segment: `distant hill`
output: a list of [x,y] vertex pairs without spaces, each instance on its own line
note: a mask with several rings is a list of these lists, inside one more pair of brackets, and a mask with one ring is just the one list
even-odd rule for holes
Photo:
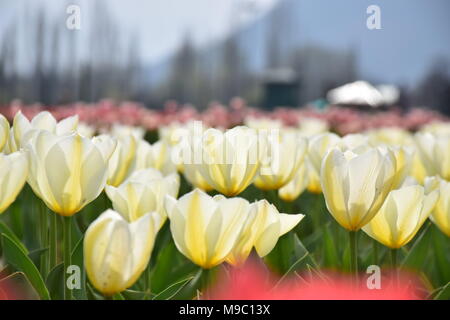
[[[314,47],[325,49],[331,52],[350,52],[354,55],[357,77],[375,82],[395,83],[406,86],[415,86],[425,74],[436,58],[443,57],[450,57],[450,0],[397,0],[393,1],[385,0],[342,0],[338,1],[320,0],[283,0],[270,12],[251,24],[237,31],[237,37],[249,68],[256,72],[262,71],[267,65],[267,46],[268,34],[277,14],[288,13],[289,17],[283,22],[285,31],[279,35],[280,55],[286,59],[296,50]],[[157,84],[170,72],[172,57],[168,57],[156,65],[147,66],[143,78]],[[367,6],[377,4],[381,9],[381,30],[370,30],[366,28]],[[222,42],[211,44],[200,52],[201,59],[214,63],[221,54]]]

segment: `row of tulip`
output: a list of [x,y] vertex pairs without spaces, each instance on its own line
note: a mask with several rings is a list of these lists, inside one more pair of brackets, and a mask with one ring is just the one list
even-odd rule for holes
[[[115,124],[106,129],[79,122],[79,116],[71,116],[58,121],[48,112],[43,111],[29,120],[20,112],[16,113],[11,124],[0,114],[0,214],[8,209],[11,227],[18,218],[24,224],[31,224],[37,235],[39,261],[33,262],[26,246],[16,232],[1,223],[3,257],[7,265],[25,272],[40,297],[95,298],[100,293],[107,297],[162,298],[171,293],[170,297],[193,297],[197,289],[205,289],[205,281],[213,282],[210,270],[225,265],[239,267],[252,255],[258,256],[276,270],[290,274],[298,269],[307,255],[311,261],[307,265],[320,274],[320,264],[315,261],[322,253],[310,254],[300,240],[316,241],[310,247],[329,238],[339,238],[338,246],[348,247],[349,267],[357,283],[361,256],[358,246],[359,230],[373,240],[372,261],[381,265],[377,242],[390,250],[393,268],[397,268],[398,256],[415,237],[429,217],[442,233],[437,244],[445,248],[449,246],[450,225],[450,125],[446,122],[427,124],[414,134],[400,127],[374,129],[361,133],[342,136],[329,132],[327,123],[315,120],[305,122],[298,127],[286,126],[277,119],[248,117],[243,120],[245,125],[226,129],[207,128],[200,122],[173,123],[159,128],[159,140],[152,144],[145,140],[146,129]],[[443,272],[433,287],[445,287],[448,281],[448,251],[435,251]],[[73,288],[69,271],[74,262],[84,270],[89,281]],[[329,235],[330,215],[349,235],[348,241],[340,239],[339,230]],[[58,273],[65,278],[55,282],[64,288],[64,294],[60,296],[48,289]],[[329,240],[325,252],[336,262],[339,251]],[[314,198],[299,215],[296,207],[307,195]],[[324,200],[329,214],[324,217],[318,208]],[[38,219],[28,212],[30,207],[39,209]],[[290,260],[302,251],[306,252],[291,264]],[[16,259],[19,250],[23,256],[19,263]],[[172,264],[176,264],[179,270],[174,273]],[[312,223],[310,234],[304,231]]]
[[[265,111],[247,106],[244,100],[235,97],[228,106],[215,102],[211,103],[205,110],[199,111],[190,104],[181,105],[172,100],[165,104],[164,108],[159,110],[149,109],[138,103],[130,102],[116,103],[110,100],[103,100],[97,103],[77,103],[66,105],[50,106],[43,106],[39,104],[25,105],[19,101],[14,101],[8,105],[0,106],[0,111],[8,120],[12,121],[16,113],[20,110],[30,119],[45,110],[49,110],[58,121],[77,114],[80,120],[97,128],[106,128],[116,124],[139,126],[151,131],[175,123],[184,123],[195,120],[201,121],[207,126],[219,128],[231,128],[237,125],[244,123],[246,118],[265,118],[276,120],[281,124],[287,126],[297,126],[300,122],[305,130],[319,130],[323,131],[328,129],[341,135],[361,132],[371,129],[387,127],[396,127],[414,131],[429,123],[449,119],[438,113],[427,109],[414,108],[405,113],[395,110],[376,112],[367,112],[335,106],[330,106],[323,110],[319,110],[307,106],[301,109],[287,108],[277,108],[273,111]],[[316,122],[321,122],[321,126],[317,126]]]

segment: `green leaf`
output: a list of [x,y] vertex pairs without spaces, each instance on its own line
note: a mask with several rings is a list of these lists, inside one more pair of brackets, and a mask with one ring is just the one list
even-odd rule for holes
[[154,296],[152,300],[169,300],[173,298],[178,293],[195,277],[192,276],[188,278],[177,282],[176,282],[158,294]]
[[162,248],[158,256],[155,260],[158,262],[151,273],[151,288],[153,293],[157,294],[164,290],[169,286],[175,282],[186,278],[192,275],[199,268],[187,259],[177,250],[173,241],[171,241],[163,248]]
[[51,270],[48,275],[46,281],[46,285],[51,295],[51,299],[54,300],[63,300],[64,298],[64,263],[60,263]]
[[434,300],[450,300],[450,282],[449,282],[435,295]]
[[41,299],[46,300],[50,300],[50,295],[40,274],[38,270],[26,253],[19,245],[6,234],[2,234],[2,244],[4,252],[4,255],[6,262],[18,270],[24,273],[32,285],[39,295]]
[[[127,300],[142,300],[150,295],[146,292],[128,289],[122,292],[121,291],[122,296]],[[151,299],[151,294],[150,297]]]
[[0,234],[4,234],[8,235],[10,239],[16,243],[21,249],[21,250],[27,254],[28,254],[28,250],[21,242],[19,238],[15,235],[13,231],[9,229],[7,225],[3,222],[0,221]]
[[83,243],[84,237],[81,237],[76,245],[72,251],[71,256],[71,260],[73,265],[77,265],[80,269],[80,276],[81,288],[79,289],[74,289],[72,290],[72,294],[76,299],[81,300],[86,300],[87,298],[86,287],[86,274],[84,266],[84,260]]
[[317,264],[294,232],[290,232],[279,239],[277,244],[270,254],[265,257],[265,260],[272,269],[283,275],[306,268],[306,264],[309,264],[313,266],[317,266]]
[[197,296],[198,291],[201,289],[203,283],[202,282],[203,269],[199,269],[193,278],[176,293],[176,294],[171,297],[172,300],[190,300]]
[[120,293],[117,293],[113,295],[112,299],[115,300],[125,300],[124,296]]
[[48,248],[40,248],[42,249],[37,249],[30,252],[29,251],[28,257],[32,260],[34,264],[38,267],[40,266],[40,259],[41,255],[49,250]]
[[17,201],[9,208],[8,212],[10,225],[12,230],[18,237],[22,239],[23,235],[23,218],[21,212],[21,207],[20,203]]
[[449,265],[450,259],[450,242],[447,237],[435,226],[430,230],[432,233],[434,254],[433,255],[434,263],[436,267],[436,272],[433,272],[433,276],[434,274],[438,280],[439,286],[444,284],[450,280],[450,269]]
[[323,240],[324,259],[323,263],[323,267],[327,267],[338,268],[340,263],[337,253],[337,249],[335,243],[329,230],[329,226],[325,227],[324,226],[324,231],[322,240]]
[[430,224],[427,224],[420,235],[416,240],[411,248],[407,253],[402,263],[402,267],[407,267],[416,269],[420,271],[427,262],[430,254],[433,250],[430,250],[431,246],[431,236],[430,232],[426,232],[430,230]]
[[91,283],[86,283],[86,292],[89,300],[105,300],[105,297],[103,296],[94,289],[90,284]]

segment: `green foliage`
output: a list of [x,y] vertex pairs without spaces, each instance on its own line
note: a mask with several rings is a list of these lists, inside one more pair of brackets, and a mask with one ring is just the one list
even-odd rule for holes
[[46,300],[50,299],[50,295],[48,290],[37,268],[33,263],[31,259],[27,256],[27,252],[16,242],[12,238],[5,234],[2,234],[2,242],[3,252],[6,262],[13,267],[19,271],[24,273],[40,297],[42,299]]
[[[305,213],[305,217],[296,228],[280,238],[271,253],[262,260],[268,268],[279,275],[279,284],[294,277],[301,281],[307,281],[311,276],[326,278],[322,270],[348,271],[350,267],[350,255],[347,232],[338,225],[326,210],[323,196],[305,192],[293,203],[282,202],[275,194],[269,195],[281,213]],[[0,218],[0,255],[8,266],[0,271],[0,281],[18,281],[32,292],[27,297],[38,297],[42,299],[63,299],[64,271],[62,262],[52,266],[47,275],[42,276],[39,270],[42,255],[48,252],[49,248],[40,244],[38,229],[38,216],[32,202],[39,201],[33,194],[30,188],[26,187],[15,203]],[[171,235],[169,221],[159,231],[154,247],[148,269],[132,287],[110,298],[114,300],[140,300],[149,299],[160,300],[183,299],[194,299],[204,294],[207,286],[213,283],[212,278],[219,270],[204,271],[181,254],[176,247]],[[399,250],[399,261],[402,268],[420,274],[425,281],[430,299],[450,299],[450,242],[447,236],[434,226],[431,222],[427,222],[408,246]],[[98,293],[87,280],[83,258],[83,236],[89,224],[97,218],[99,214],[112,205],[104,193],[73,218],[72,231],[72,264],[79,266],[81,271],[81,288],[72,290],[73,298],[81,300],[89,299],[104,300],[104,296]],[[362,273],[371,263],[389,267],[388,250],[379,243],[374,246],[374,241],[362,232],[359,232],[358,249],[359,269]],[[251,186],[240,195],[252,202],[269,196],[253,186]],[[191,187],[182,176],[180,194],[191,191]],[[62,225],[58,218],[58,227],[57,240],[61,245],[62,237]],[[62,257],[62,252],[58,251],[58,262]]]

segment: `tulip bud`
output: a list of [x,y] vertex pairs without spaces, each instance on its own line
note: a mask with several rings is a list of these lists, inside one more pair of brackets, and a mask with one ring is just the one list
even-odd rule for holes
[[227,262],[234,265],[242,264],[248,257],[254,246],[259,257],[263,257],[270,253],[275,246],[279,238],[291,230],[304,218],[304,214],[285,214],[279,213],[276,207],[265,200],[260,200],[250,205],[249,215],[240,234],[237,242],[232,251],[227,258]]
[[254,182],[255,186],[263,190],[275,190],[280,188],[287,184],[294,176],[304,161],[307,150],[308,143],[307,139],[299,136],[295,133],[285,133],[287,132],[281,134],[280,139],[273,141],[269,141],[267,151],[267,161],[263,160],[260,169],[260,173],[256,178]]
[[196,189],[191,192],[181,197],[178,201],[172,197],[166,195],[165,205],[166,211],[170,220],[170,226],[173,238],[179,251],[193,262],[203,268],[208,269],[213,267],[223,262],[226,258],[233,248],[239,236],[243,226],[248,216],[250,205],[247,200],[240,198],[232,198],[228,199],[220,195],[212,197],[198,189]]
[[[253,181],[257,173],[260,166],[260,157],[263,151],[259,149],[263,146],[258,137],[256,131],[245,127],[237,127],[228,130],[224,133],[216,129],[209,129],[205,131],[199,144],[199,149],[197,145],[191,145],[193,155],[189,164],[185,163],[185,167],[190,165],[194,165],[209,185],[221,193],[227,196],[234,196],[240,193],[248,187]],[[201,163],[196,163],[198,155]],[[195,154],[198,149],[199,154]]]
[[40,130],[30,142],[26,145],[30,166],[28,182],[37,196],[41,198],[51,210],[63,216],[72,216],[93,200],[97,198],[104,188],[107,176],[107,164],[115,147],[112,141],[99,138],[93,139],[84,138],[76,133],[64,136],[58,136],[50,132]]
[[111,296],[128,288],[136,282],[148,264],[154,244],[160,222],[158,213],[147,213],[140,218],[133,222],[129,223],[118,213],[112,210],[108,210],[103,213],[90,225],[85,234],[84,241],[84,262],[88,278],[96,289],[106,295]]
[[336,148],[330,151],[323,159],[321,173],[321,184],[328,210],[341,226],[350,231],[357,231],[371,220],[377,212],[383,203],[387,195],[392,188],[396,172],[396,161],[392,151],[388,150],[382,153],[379,149],[371,149],[361,154],[357,154],[350,150],[343,152]]
[[177,197],[180,183],[178,173],[173,173],[165,177],[156,169],[150,168],[136,171],[123,183],[119,187],[115,187],[107,185],[105,189],[107,194],[113,205],[114,210],[120,213],[127,221],[132,222],[138,219],[145,214],[149,212],[157,212],[160,216],[161,225],[165,222],[166,216],[164,205],[164,196],[169,195],[173,197]]
[[439,190],[435,189],[429,190],[419,185],[408,185],[396,190],[391,191],[387,197],[385,202],[381,208],[375,216],[367,225],[362,228],[364,232],[374,239],[386,246],[392,249],[397,249],[405,245],[412,239],[429,216],[434,207],[439,196]]
[[[69,117],[58,122],[56,120],[48,111],[44,111],[39,113],[30,121],[19,111],[15,116],[13,121],[14,143],[15,147],[16,145],[17,150],[24,146],[28,140],[23,141],[25,136],[31,131],[36,130],[43,130],[48,131],[57,135],[63,135],[71,133],[75,131],[77,127],[78,123],[78,116]],[[15,149],[10,151],[17,151]]]

